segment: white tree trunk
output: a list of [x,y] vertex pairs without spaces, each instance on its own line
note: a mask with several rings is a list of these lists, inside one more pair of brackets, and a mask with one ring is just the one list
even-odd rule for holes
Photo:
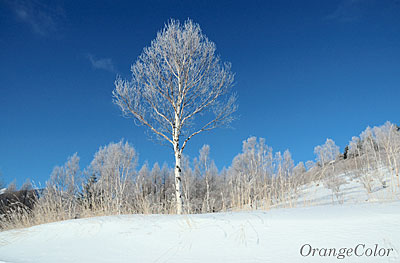
[[209,177],[209,173],[207,170],[205,179],[206,183],[206,212],[209,213],[210,211],[210,201],[209,203],[210,196],[210,192],[209,179],[208,175]]
[[181,154],[179,150],[179,146],[180,145],[176,144],[174,149],[175,153],[175,163],[176,161],[175,168],[175,186],[176,204],[176,208],[177,214],[182,214],[183,210],[183,201],[182,194],[181,175]]

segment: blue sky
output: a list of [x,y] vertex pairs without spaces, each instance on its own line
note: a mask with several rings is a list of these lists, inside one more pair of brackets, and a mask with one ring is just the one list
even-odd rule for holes
[[200,24],[203,31],[217,46],[217,51],[224,61],[230,61],[236,74],[235,89],[239,98],[239,119],[232,124],[233,129],[220,129],[194,137],[185,150],[190,157],[196,157],[200,147],[207,142],[211,147],[211,155],[218,167],[229,166],[234,156],[241,151],[242,141],[251,136],[264,137],[267,144],[277,151],[290,150],[296,162],[314,159],[313,148],[331,137],[343,149],[352,136],[357,135],[368,126],[379,125],[388,120],[399,124],[400,41],[400,1],[389,0],[285,1],[78,1],[0,0],[0,171],[6,184],[15,179],[21,185],[27,177],[43,185],[55,165],[61,165],[76,151],[81,158],[81,166],[86,167],[99,147],[122,138],[133,144],[140,156],[140,164],[147,160],[151,165],[155,162],[173,164],[172,149],[148,141],[144,128],[135,126],[131,120],[121,117],[120,111],[112,102],[111,92],[117,74],[130,79],[130,66],[170,18],[182,20],[189,18]]

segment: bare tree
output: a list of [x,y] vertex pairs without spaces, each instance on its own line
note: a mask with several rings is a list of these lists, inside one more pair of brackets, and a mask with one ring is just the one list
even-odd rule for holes
[[214,162],[210,157],[210,145],[203,145],[199,152],[199,158],[195,160],[196,166],[196,170],[198,170],[199,175],[204,179],[205,189],[203,207],[202,211],[208,213],[215,209],[214,208],[215,198],[210,196],[214,190],[215,186],[215,178],[218,173],[218,170]]
[[320,146],[316,146],[314,149],[314,153],[316,154],[316,162],[322,167],[323,167],[328,163],[335,160],[339,155],[340,154],[339,147],[335,145],[335,142],[331,139],[328,138],[324,144]]
[[54,167],[49,179],[46,183],[46,186],[41,195],[35,207],[35,220],[44,220],[48,222],[69,219],[77,217],[79,212],[76,205],[76,197],[79,191],[79,188],[81,176],[81,171],[79,165],[80,159],[76,152],[75,154],[69,157],[66,163],[62,166],[58,166]]
[[53,170],[50,179],[47,183],[47,188],[53,188],[51,189],[60,193],[65,194],[71,197],[77,194],[79,182],[80,172],[79,163],[80,159],[76,152],[74,155],[70,156],[64,166],[56,166]]
[[[230,69],[230,64],[221,62],[219,56],[215,54],[216,46],[202,32],[199,25],[188,20],[183,24],[171,19],[163,30],[158,33],[156,39],[152,41],[150,47],[146,47],[131,68],[132,74],[132,81],[124,80],[118,77],[115,82],[115,88],[113,92],[114,103],[118,105],[125,115],[134,117],[137,124],[147,126],[150,131],[155,134],[157,139],[169,142],[173,147],[175,158],[175,192],[177,213],[182,214],[183,204],[181,178],[181,162],[182,152],[191,138],[204,131],[229,124],[232,120],[232,115],[236,110],[236,96],[230,92],[233,85],[234,75]],[[198,121],[196,126],[193,120],[199,115],[203,115]]]
[[98,180],[96,184],[97,189],[101,194],[100,200],[97,200],[106,214],[116,212],[119,214],[127,210],[125,206],[126,206],[129,200],[129,191],[131,182],[133,177],[136,173],[136,169],[138,157],[136,151],[128,142],[121,141],[117,143],[112,143],[99,149],[90,165],[89,169],[90,173],[95,175]]
[[386,162],[392,176],[391,180],[394,186],[394,175],[397,179],[397,187],[400,187],[399,170],[400,170],[399,166],[400,138],[400,133],[397,126],[387,121],[384,125],[378,127],[374,127],[374,132],[376,135],[377,143],[377,147],[382,150],[382,151],[386,157]]
[[206,194],[205,198],[206,206],[206,213],[210,212],[210,167],[211,163],[209,155],[210,150],[210,146],[209,145],[205,145],[200,149],[199,154],[200,154],[199,158],[200,166],[203,170],[206,187]]

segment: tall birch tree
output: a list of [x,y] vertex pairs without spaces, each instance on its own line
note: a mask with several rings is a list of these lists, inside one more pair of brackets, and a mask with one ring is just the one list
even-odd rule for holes
[[170,20],[151,43],[149,47],[144,48],[142,53],[131,67],[132,79],[127,81],[117,76],[113,93],[114,103],[118,105],[124,114],[133,118],[138,125],[144,125],[159,139],[170,144],[174,150],[175,162],[175,182],[176,212],[180,215],[183,211],[183,204],[181,178],[181,164],[182,152],[191,138],[199,133],[229,124],[232,120],[232,114],[237,110],[235,94],[231,94],[234,78],[230,64],[221,62],[220,58],[216,53],[216,46],[202,32],[199,25],[187,19],[183,24],[175,20]]

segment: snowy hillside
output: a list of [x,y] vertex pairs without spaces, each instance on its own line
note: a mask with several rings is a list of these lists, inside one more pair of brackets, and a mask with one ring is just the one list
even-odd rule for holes
[[[364,175],[361,177],[355,177],[354,174],[342,174],[328,179],[336,178],[337,184],[337,188],[330,189],[324,180],[309,183],[299,188],[298,194],[295,199],[295,200],[291,206],[301,207],[319,205],[342,204],[360,204],[387,201],[393,201],[400,200],[400,191],[391,191],[389,187],[384,188],[382,185],[374,181],[370,182],[370,192],[367,191],[365,186],[363,186],[363,181],[368,176]],[[389,173],[385,173],[384,180],[389,185],[395,185],[395,182],[392,183]],[[289,201],[282,204],[277,205],[275,207],[290,206]]]
[[[148,262],[338,262],[340,255],[320,257],[318,250],[313,257],[311,247],[322,250],[322,254],[327,253],[324,249],[336,249],[337,254],[342,247],[347,249],[341,262],[400,262],[400,202],[384,203],[385,204],[332,205],[287,209],[274,209],[269,211],[239,212],[193,215],[133,215],[102,217],[72,220],[36,226],[27,229],[13,230],[0,233],[0,262]],[[377,244],[377,252],[386,256],[373,256]],[[303,256],[299,253],[303,246]],[[354,255],[354,248],[359,256]]]

